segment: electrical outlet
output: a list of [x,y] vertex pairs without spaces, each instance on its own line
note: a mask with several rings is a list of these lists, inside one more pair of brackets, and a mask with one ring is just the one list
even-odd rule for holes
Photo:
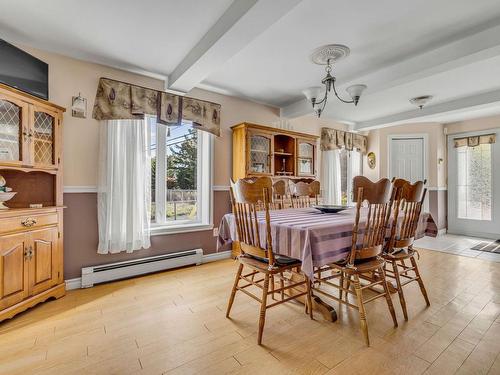
[[214,237],[218,237],[219,235],[219,228],[215,227],[214,229],[213,227],[213,235]]

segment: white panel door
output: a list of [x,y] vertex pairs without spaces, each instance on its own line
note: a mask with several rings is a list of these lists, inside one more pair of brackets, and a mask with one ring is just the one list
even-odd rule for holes
[[390,151],[391,149],[389,165],[389,178],[392,179],[393,177],[400,178],[413,182],[423,180],[425,179],[424,172],[424,165],[425,161],[424,152],[424,138],[390,138]]
[[[497,167],[500,163],[500,129],[448,136],[448,232],[495,239],[500,239],[500,174]],[[493,144],[484,144],[474,147],[454,147],[454,139],[463,137],[484,135],[486,134],[496,134],[497,142]]]

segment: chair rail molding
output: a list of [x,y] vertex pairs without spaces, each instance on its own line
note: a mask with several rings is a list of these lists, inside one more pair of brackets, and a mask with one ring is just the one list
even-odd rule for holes
[[63,192],[66,193],[97,193],[97,186],[90,185],[88,186],[64,186]]

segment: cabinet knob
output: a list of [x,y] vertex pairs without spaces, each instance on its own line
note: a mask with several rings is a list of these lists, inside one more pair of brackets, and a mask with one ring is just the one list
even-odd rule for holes
[[36,219],[31,217],[29,217],[22,221],[21,220],[21,224],[26,227],[31,227],[37,223]]

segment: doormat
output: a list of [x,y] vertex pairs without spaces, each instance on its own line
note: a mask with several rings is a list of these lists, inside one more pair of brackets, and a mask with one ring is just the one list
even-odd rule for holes
[[471,250],[481,251],[488,252],[500,253],[500,239],[492,242],[481,242],[472,247],[471,246]]

